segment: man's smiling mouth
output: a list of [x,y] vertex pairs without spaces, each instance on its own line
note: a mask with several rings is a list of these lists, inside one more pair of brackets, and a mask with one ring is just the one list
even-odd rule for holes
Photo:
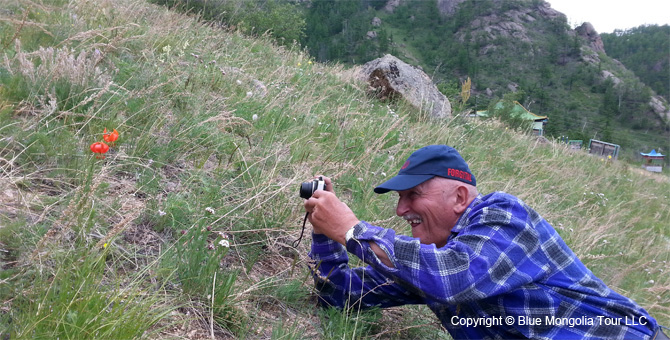
[[420,216],[416,215],[407,215],[402,217],[413,227],[415,227],[423,222]]

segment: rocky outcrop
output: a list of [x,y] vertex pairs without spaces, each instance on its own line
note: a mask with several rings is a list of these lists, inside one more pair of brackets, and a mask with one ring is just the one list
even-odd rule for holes
[[655,95],[657,96],[652,96],[649,104],[654,112],[655,113],[662,118],[666,120],[666,122],[670,122],[670,106],[661,96]]
[[597,65],[601,62],[600,58],[597,53],[590,48],[583,45],[580,49],[580,57],[583,62],[593,65]]
[[605,80],[609,79],[612,81],[613,85],[617,86],[622,83],[622,80],[616,76],[611,72],[607,70],[602,70],[601,72],[601,76],[603,80]]
[[575,29],[578,35],[582,37],[586,40],[593,51],[597,53],[605,53],[604,45],[600,36],[592,25],[588,22],[584,22],[583,24]]
[[[511,38],[523,42],[532,43],[526,24],[532,23],[539,19],[552,20],[561,17],[565,19],[565,15],[551,8],[549,3],[545,2],[540,2],[536,6],[522,7],[492,14],[475,18],[470,24],[468,29],[457,33],[459,40],[463,42],[468,34],[473,40],[475,36],[484,38],[487,41],[494,41],[499,38]],[[458,0],[442,0],[446,3],[449,3],[452,7],[444,5],[445,8],[453,8],[464,1]],[[490,48],[485,51],[480,52],[485,54]]]
[[562,18],[560,17],[567,19],[565,15],[557,10],[553,9],[549,3],[545,1],[544,1],[538,5],[536,9],[537,13],[544,18],[549,19],[553,19]]
[[467,0],[437,0],[437,4],[438,10],[439,11],[441,15],[449,15],[454,14],[456,10],[458,5]]
[[410,65],[391,55],[388,54],[383,57],[373,60],[363,65],[358,72],[358,78],[368,83],[369,87],[368,92],[381,100],[389,100],[403,98],[413,106],[423,111],[429,112],[431,117],[440,118],[451,117],[451,106],[449,101],[444,94],[440,92],[430,78],[422,71],[417,68]]
[[371,25],[377,27],[381,26],[382,22],[382,20],[380,18],[376,17],[374,17],[371,22]]
[[389,13],[393,13],[396,7],[398,7],[400,4],[400,0],[388,0],[386,4],[383,8],[383,10]]

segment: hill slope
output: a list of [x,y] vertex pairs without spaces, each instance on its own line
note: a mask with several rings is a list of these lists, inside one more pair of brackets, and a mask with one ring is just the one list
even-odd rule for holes
[[[636,300],[662,322],[669,324],[670,217],[668,176],[642,173],[622,162],[607,162],[553,143],[545,144],[494,121],[465,120],[433,121],[408,106],[370,100],[347,67],[317,63],[298,48],[279,47],[264,38],[252,39],[139,0],[60,0],[42,1],[8,0],[0,13],[0,44],[3,48],[0,85],[0,334],[16,338],[259,338],[263,339],[420,338],[448,338],[427,308],[411,306],[381,311],[342,313],[315,307],[307,264],[309,235],[295,249],[291,246],[301,233],[303,211],[297,185],[318,173],[334,177],[337,191],[360,218],[410,234],[405,223],[394,217],[394,196],[373,194],[371,188],[395,172],[413,150],[426,144],[445,143],[460,149],[477,177],[480,192],[505,190],[522,198],[548,219],[589,267],[610,286]],[[104,130],[116,129],[120,136],[101,159],[90,151],[91,144],[105,140]]]
[[664,96],[667,101],[670,97],[670,61],[667,54],[670,49],[670,25],[645,25],[626,30],[617,30],[612,33],[601,35],[603,43],[608,55],[618,60],[637,75],[660,95]]

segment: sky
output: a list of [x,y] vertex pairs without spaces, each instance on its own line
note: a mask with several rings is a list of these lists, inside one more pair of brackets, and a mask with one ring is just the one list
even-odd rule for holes
[[550,3],[552,8],[565,14],[571,27],[575,27],[580,25],[584,22],[590,22],[598,33],[611,33],[616,29],[626,29],[640,26],[646,24],[657,24],[659,25],[670,24],[670,0],[544,0]]

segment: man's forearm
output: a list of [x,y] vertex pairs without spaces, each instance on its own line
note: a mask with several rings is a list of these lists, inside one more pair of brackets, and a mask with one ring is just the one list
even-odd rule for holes
[[373,251],[380,261],[386,265],[387,267],[394,268],[394,266],[385,252],[374,242],[369,242],[370,246]]

